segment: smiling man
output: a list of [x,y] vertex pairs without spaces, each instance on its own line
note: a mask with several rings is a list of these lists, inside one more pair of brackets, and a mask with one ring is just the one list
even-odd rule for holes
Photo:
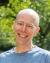
[[40,48],[37,46],[33,44],[32,43],[32,38],[36,36],[40,29],[39,24],[39,16],[34,10],[30,9],[24,9],[20,11],[17,15],[14,23],[13,26],[14,31],[16,35],[16,47],[15,47],[10,50],[0,54],[0,63],[50,63],[50,52],[41,48]]
[[[34,14],[30,14],[33,12],[32,10],[28,9],[29,10],[25,9],[27,10],[20,11],[16,18],[14,25],[14,30],[16,34],[16,38],[17,48],[15,48],[19,51],[17,52],[25,52],[29,50],[31,50],[32,46],[32,38],[38,33],[40,28],[39,29],[39,25],[38,27],[39,23],[39,21],[35,22],[37,18],[38,21],[39,17],[37,14],[37,13],[34,12]],[[33,15],[36,14],[36,17]],[[32,12],[28,12],[28,11],[32,11]],[[38,23],[38,24],[37,24],[37,23]]]

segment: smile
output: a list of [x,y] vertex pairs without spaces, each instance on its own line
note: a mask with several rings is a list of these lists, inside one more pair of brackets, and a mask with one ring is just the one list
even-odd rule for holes
[[25,35],[18,33],[18,36],[22,38],[25,38],[29,36]]

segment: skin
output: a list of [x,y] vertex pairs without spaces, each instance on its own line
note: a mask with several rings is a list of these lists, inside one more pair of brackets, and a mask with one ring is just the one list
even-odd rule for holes
[[[31,15],[26,14],[22,14],[17,17],[15,22],[14,23],[14,29],[16,36],[16,41],[17,47],[16,45],[16,50],[18,53],[22,53],[28,51],[32,49],[32,38],[38,34],[36,33],[38,33],[40,28],[34,25],[36,25],[34,22],[34,20]],[[34,46],[34,45],[33,44],[33,46]]]

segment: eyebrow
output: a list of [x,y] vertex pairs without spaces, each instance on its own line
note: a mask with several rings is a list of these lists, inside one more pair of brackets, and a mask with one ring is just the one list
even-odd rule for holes
[[25,23],[22,21],[16,21],[16,23]]
[[17,19],[17,22],[24,22],[22,21],[18,21]]
[[[31,23],[26,23],[32,26],[34,25],[35,27],[36,25],[30,22]],[[20,22],[25,23],[23,21],[17,20],[16,23]]]
[[[22,22],[25,23],[23,21],[16,21],[18,22]],[[27,24],[28,24],[28,23],[27,22]]]

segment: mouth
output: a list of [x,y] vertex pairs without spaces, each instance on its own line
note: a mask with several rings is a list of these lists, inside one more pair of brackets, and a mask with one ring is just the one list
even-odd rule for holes
[[29,36],[27,35],[26,35],[18,33],[18,36],[22,38],[27,38]]

